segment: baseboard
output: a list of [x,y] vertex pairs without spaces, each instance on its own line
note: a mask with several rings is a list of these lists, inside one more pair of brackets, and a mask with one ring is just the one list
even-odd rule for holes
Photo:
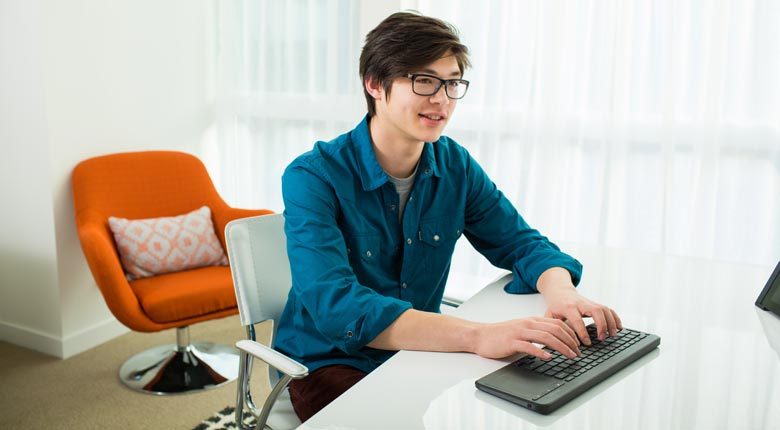
[[16,345],[31,349],[49,355],[62,358],[62,340],[58,337],[27,327],[4,321],[0,321],[0,339]]
[[66,359],[80,353],[95,347],[130,331],[129,329],[114,318],[110,318],[97,324],[64,337],[62,343],[62,358]]
[[111,318],[75,333],[62,338],[45,333],[35,329],[4,321],[0,321],[0,339],[16,345],[31,349],[49,355],[65,359],[92,348],[123,334],[130,330],[115,319]]

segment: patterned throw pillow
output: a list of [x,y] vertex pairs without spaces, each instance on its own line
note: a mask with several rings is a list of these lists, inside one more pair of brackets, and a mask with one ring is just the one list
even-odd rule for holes
[[129,280],[206,266],[227,265],[228,262],[220,243],[215,233],[210,210],[206,205],[194,211],[180,216],[132,220],[114,217],[109,217],[108,222],[117,244],[122,264]]

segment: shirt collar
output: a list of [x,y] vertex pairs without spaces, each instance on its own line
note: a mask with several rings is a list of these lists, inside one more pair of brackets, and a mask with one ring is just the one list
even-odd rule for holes
[[[363,189],[369,191],[376,189],[388,182],[389,178],[378,162],[375,155],[371,141],[368,123],[369,117],[367,114],[360,123],[351,133],[352,140],[356,151],[358,168]],[[441,177],[436,160],[433,143],[425,142],[417,173],[423,180],[432,176]]]

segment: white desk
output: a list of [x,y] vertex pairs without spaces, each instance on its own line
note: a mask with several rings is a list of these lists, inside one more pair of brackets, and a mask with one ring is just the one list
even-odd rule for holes
[[[771,272],[772,267],[737,265],[706,260],[603,249],[571,251],[586,266],[580,292],[617,310],[626,326],[660,335],[662,346],[550,415],[543,416],[477,390],[474,381],[512,361],[486,359],[470,354],[402,351],[300,427],[304,429],[522,429],[545,428],[588,429],[697,429],[780,429],[780,319],[755,308],[753,303]],[[501,290],[508,277],[492,283],[457,309],[454,314],[471,320],[488,322],[544,313],[544,305],[541,295],[508,295]]]

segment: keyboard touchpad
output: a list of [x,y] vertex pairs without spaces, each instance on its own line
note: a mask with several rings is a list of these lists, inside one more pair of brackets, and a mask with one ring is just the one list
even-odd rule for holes
[[528,399],[536,399],[560,386],[562,381],[559,381],[554,378],[539,374],[535,372],[513,366],[508,366],[498,371],[489,375],[480,381],[484,384],[521,398]]

